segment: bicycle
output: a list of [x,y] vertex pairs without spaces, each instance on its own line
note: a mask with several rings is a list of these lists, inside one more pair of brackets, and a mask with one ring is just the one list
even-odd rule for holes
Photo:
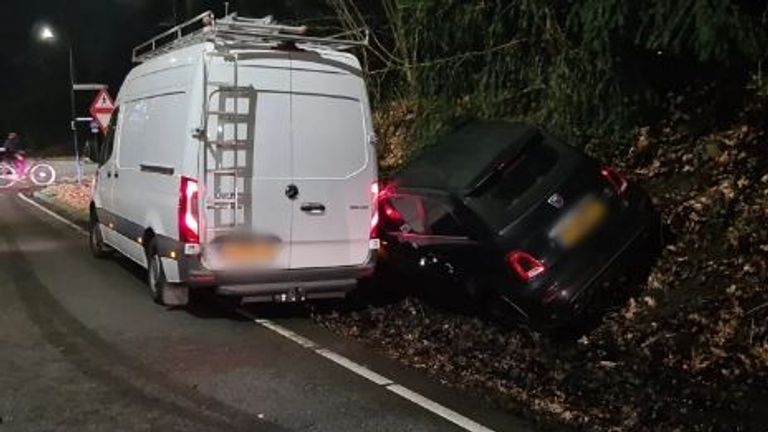
[[54,168],[49,164],[44,162],[38,161],[28,165],[22,153],[18,153],[12,157],[16,159],[14,164],[6,162],[0,162],[0,189],[9,188],[18,182],[28,178],[37,186],[47,186],[53,183],[56,178],[56,173]]

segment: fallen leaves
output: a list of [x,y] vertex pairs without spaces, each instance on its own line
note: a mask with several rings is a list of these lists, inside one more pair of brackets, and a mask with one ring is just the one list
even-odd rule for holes
[[768,218],[768,145],[764,129],[742,123],[704,136],[693,136],[674,119],[653,128],[641,129],[628,159],[613,162],[637,182],[650,190],[671,231],[670,241],[639,296],[608,316],[595,331],[572,344],[560,345],[468,316],[448,312],[413,298],[397,303],[350,314],[317,315],[316,320],[334,331],[361,339],[393,358],[428,371],[442,381],[490,396],[517,411],[526,410],[535,418],[601,431],[705,431],[764,431],[764,411],[768,403]]
[[92,194],[92,186],[93,178],[85,178],[81,184],[73,183],[58,183],[47,187],[40,191],[40,193],[54,200],[59,205],[81,218],[87,220]]

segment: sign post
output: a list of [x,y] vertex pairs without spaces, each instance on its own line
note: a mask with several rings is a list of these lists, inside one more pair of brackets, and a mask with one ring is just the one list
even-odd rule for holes
[[[75,76],[73,52],[70,45],[69,55],[70,65],[71,97],[72,118],[71,126],[73,137],[73,143],[78,185],[82,180],[82,169],[80,156],[80,152],[78,146],[78,131],[77,124],[84,122],[93,123],[98,123],[97,129],[101,129],[103,133],[106,130],[108,125],[114,108],[114,102],[107,91],[108,86],[104,84],[77,84],[75,81]],[[76,92],[99,91],[99,94],[92,104],[90,110],[92,117],[76,117]],[[95,113],[98,113],[98,119]]]

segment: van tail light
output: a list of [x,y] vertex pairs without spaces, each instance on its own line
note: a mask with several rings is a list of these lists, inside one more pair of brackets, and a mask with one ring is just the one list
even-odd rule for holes
[[199,189],[197,181],[183,176],[181,179],[178,221],[180,242],[187,244],[199,244],[200,240],[199,195]]
[[523,282],[527,282],[546,272],[546,267],[543,262],[528,253],[521,251],[513,251],[506,256],[507,262],[510,267]]
[[626,191],[628,186],[628,182],[626,178],[621,174],[614,169],[610,167],[604,167],[600,170],[602,175],[605,179],[611,186],[618,195],[623,195]]
[[370,238],[374,239],[378,238],[378,229],[380,222],[379,208],[380,190],[380,186],[378,181],[371,184],[371,198],[372,208],[371,223]]

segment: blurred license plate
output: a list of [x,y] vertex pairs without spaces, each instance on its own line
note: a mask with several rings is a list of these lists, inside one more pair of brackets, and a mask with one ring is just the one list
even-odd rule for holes
[[605,203],[595,198],[592,198],[587,200],[580,205],[559,224],[554,233],[554,237],[556,237],[564,247],[573,247],[579,244],[603,222],[607,213],[607,208]]
[[273,261],[277,255],[277,250],[274,244],[267,243],[233,243],[221,246],[221,255],[224,259],[239,262],[259,262],[261,263]]

